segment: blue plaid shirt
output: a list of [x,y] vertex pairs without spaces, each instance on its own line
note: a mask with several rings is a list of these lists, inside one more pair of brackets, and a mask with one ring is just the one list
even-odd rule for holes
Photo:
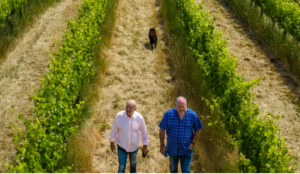
[[172,155],[181,155],[186,154],[189,150],[190,145],[192,141],[194,133],[194,130],[197,131],[203,128],[203,126],[198,116],[195,112],[190,109],[187,109],[186,113],[182,120],[180,118],[177,112],[176,108],[174,108],[169,110],[165,113],[163,118],[159,126],[161,129],[166,130],[167,138],[167,149],[169,154]]

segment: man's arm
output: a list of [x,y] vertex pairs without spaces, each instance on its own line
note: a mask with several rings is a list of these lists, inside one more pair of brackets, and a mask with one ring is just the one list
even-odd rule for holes
[[164,143],[165,139],[165,130],[161,129],[160,129],[159,133],[160,141],[160,150],[161,154],[165,156],[165,152],[167,149],[165,145],[165,141]]
[[160,129],[159,131],[160,145],[160,150],[161,154],[165,156],[165,152],[167,149],[165,145],[165,141],[164,143],[165,139],[166,130],[168,127],[168,110],[164,115],[162,119],[162,120],[159,125]]
[[116,119],[117,121],[117,118],[115,118],[113,125],[111,129],[110,136],[110,143],[111,141],[110,147],[113,152],[115,149],[114,141],[116,141],[116,137],[118,133],[117,123]]
[[190,148],[190,150],[194,148],[194,144],[196,143],[198,138],[200,134],[200,132],[203,127],[202,123],[201,123],[200,119],[196,113],[194,115],[194,119],[193,128],[195,131],[192,142],[191,142],[189,150]]
[[141,129],[140,129],[142,137],[143,149],[143,154],[146,154],[148,150],[147,147],[147,146],[149,143],[148,134],[147,136],[147,131],[145,123],[145,121],[146,120],[142,119],[141,124]]
[[[190,149],[190,150],[194,148],[194,145],[196,143],[198,138],[200,134],[201,129],[197,131],[194,133],[194,134],[192,142],[189,149]],[[194,144],[192,144],[193,142]]]
[[164,141],[165,139],[165,130],[161,129],[160,128],[159,135],[160,139],[160,143],[161,145],[165,145]]

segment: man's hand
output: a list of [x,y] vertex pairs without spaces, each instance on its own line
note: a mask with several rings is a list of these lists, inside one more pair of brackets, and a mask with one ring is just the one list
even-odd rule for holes
[[114,142],[111,142],[110,146],[112,153],[115,149],[115,147]]
[[190,150],[191,150],[195,147],[194,146],[191,142],[189,149]]
[[143,145],[143,151],[142,149],[144,155],[145,154],[146,154],[148,150],[147,147],[147,145]]
[[165,156],[165,153],[167,149],[166,146],[161,146],[160,149],[161,154],[164,156]]

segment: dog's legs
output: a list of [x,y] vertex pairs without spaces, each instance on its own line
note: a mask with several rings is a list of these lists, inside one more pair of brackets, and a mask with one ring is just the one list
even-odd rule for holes
[[150,42],[152,51],[153,49],[153,42],[151,41]]

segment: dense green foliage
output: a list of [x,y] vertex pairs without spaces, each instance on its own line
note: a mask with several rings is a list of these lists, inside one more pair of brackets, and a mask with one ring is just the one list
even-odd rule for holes
[[299,41],[300,39],[300,9],[297,3],[291,2],[289,1],[291,0],[252,0],[250,1],[256,3],[254,4],[261,7],[262,13],[264,13],[268,15],[273,21],[274,22],[279,24],[290,33],[293,37]]
[[31,26],[33,21],[39,17],[44,11],[50,7],[55,3],[62,0],[0,0],[0,61],[6,57],[7,51],[11,48],[13,48],[15,44],[13,44],[18,38],[19,35],[25,31]]
[[300,45],[298,41],[293,37],[284,37],[284,32],[282,32],[282,28],[279,26],[274,26],[274,23],[271,18],[265,15],[261,17],[261,8],[250,3],[251,0],[223,0],[224,4],[230,9],[231,13],[235,14],[235,17],[244,22],[250,27],[252,32],[254,32],[261,42],[262,40],[265,47],[273,52],[275,56],[273,57],[276,59],[284,66],[285,70],[291,72],[295,76],[290,76],[292,79],[297,81],[295,77],[300,77],[300,59],[299,61],[300,54],[299,49],[300,51]]
[[220,120],[228,131],[233,136],[233,141],[238,147],[241,157],[239,164],[241,172],[291,172],[290,163],[292,157],[288,154],[288,150],[285,145],[284,139],[280,138],[278,128],[273,124],[274,120],[270,117],[262,118],[257,117],[260,112],[257,106],[252,101],[253,97],[249,90],[259,81],[254,79],[252,82],[247,82],[242,78],[238,76],[236,69],[236,60],[228,54],[227,45],[226,41],[221,38],[221,35],[215,32],[212,19],[210,18],[209,13],[203,10],[201,4],[198,7],[193,0],[163,0],[168,2],[167,4],[173,3],[177,11],[177,18],[182,28],[186,31],[189,48],[193,54],[193,56],[199,64],[199,69],[201,70],[205,88],[212,93],[214,99],[212,104],[209,104],[211,112],[219,112]]
[[21,11],[23,9],[24,5],[28,3],[28,1],[26,0],[2,0],[0,4],[0,27],[3,27],[5,23],[10,17],[11,14],[13,13],[17,13]]
[[94,47],[100,41],[99,30],[100,24],[104,21],[106,10],[107,0],[84,0],[83,7],[79,9],[79,14],[76,21],[68,21],[68,29],[63,36],[63,44],[60,48],[58,53],[51,54],[51,62],[49,65],[49,72],[42,81],[41,90],[31,97],[35,101],[34,112],[34,120],[25,120],[26,133],[23,133],[20,128],[14,136],[14,142],[17,146],[18,150],[17,154],[14,160],[17,165],[9,166],[9,172],[20,172],[24,173],[41,172],[69,172],[71,167],[69,166],[58,167],[61,161],[66,148],[66,141],[68,137],[76,132],[77,127],[75,123],[78,116],[82,115],[83,107],[83,102],[75,104],[76,99],[83,82],[87,82],[93,77],[94,73],[93,65]]
[[[4,26],[7,23],[11,23],[10,19],[14,14],[18,14],[19,12],[22,16],[24,10],[26,9],[30,10],[31,3],[35,2],[36,3],[40,3],[43,1],[49,1],[47,0],[10,0],[4,0],[0,1],[0,28]],[[26,6],[27,5],[29,6]]]

